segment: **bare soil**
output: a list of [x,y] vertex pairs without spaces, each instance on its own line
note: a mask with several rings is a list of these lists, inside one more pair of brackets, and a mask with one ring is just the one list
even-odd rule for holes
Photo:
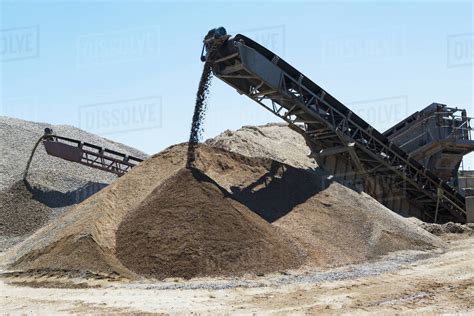
[[[358,265],[320,271],[293,273],[284,279],[273,275],[255,278],[239,283],[234,280],[202,279],[198,281],[174,279],[158,283],[127,283],[76,277],[74,286],[55,288],[59,284],[70,284],[71,280],[58,277],[27,277],[21,276],[4,278],[0,283],[0,304],[4,314],[90,314],[141,315],[149,313],[157,314],[178,315],[195,313],[206,315],[225,314],[260,314],[359,315],[452,314],[471,315],[474,309],[474,270],[472,266],[474,259],[474,236],[452,241],[448,239],[446,252],[430,251],[420,253],[426,255],[424,259],[393,264],[411,254],[402,254]],[[334,278],[323,277],[329,274],[338,277]]]

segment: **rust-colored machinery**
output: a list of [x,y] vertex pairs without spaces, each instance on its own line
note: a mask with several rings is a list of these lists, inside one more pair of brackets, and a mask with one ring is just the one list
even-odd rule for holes
[[35,151],[41,142],[44,146],[46,151],[49,155],[64,159],[68,161],[74,162],[115,174],[120,177],[144,160],[139,158],[127,155],[122,153],[85,142],[61,136],[55,135],[50,128],[46,128],[44,133],[36,143],[28,161],[24,176],[25,179]]

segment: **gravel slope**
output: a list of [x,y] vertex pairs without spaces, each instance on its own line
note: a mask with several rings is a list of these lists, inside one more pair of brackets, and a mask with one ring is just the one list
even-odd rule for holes
[[[150,158],[103,190],[94,195],[39,230],[25,241],[9,250],[5,257],[9,267],[19,271],[86,271],[103,276],[121,276],[135,280],[138,276],[173,277],[186,277],[216,275],[240,275],[243,271],[230,264],[245,261],[249,272],[261,271],[261,263],[266,263],[270,271],[292,267],[294,262],[284,260],[301,255],[308,266],[331,266],[369,260],[393,251],[409,249],[422,250],[445,246],[441,240],[384,207],[367,195],[355,192],[335,182],[328,185],[314,172],[264,158],[248,157],[213,147],[202,145],[197,150],[196,168],[217,185],[210,187],[182,172],[186,159],[187,145],[182,143],[171,147]],[[241,213],[232,211],[228,203],[245,206]],[[277,239],[291,240],[293,252]],[[255,248],[241,246],[253,240]],[[249,256],[248,249],[261,249]],[[195,262],[191,266],[179,262]],[[274,249],[281,249],[283,253],[277,253]],[[230,256],[229,261],[221,259]],[[248,209],[261,216],[250,213]]]
[[[54,125],[43,123],[38,123],[0,116],[0,137],[1,141],[0,172],[0,190],[9,188],[14,183],[22,178],[28,159],[36,141],[41,137],[46,127],[52,128],[55,133],[59,135],[80,140],[132,155],[141,158],[147,158],[146,154],[136,149],[112,141],[68,125]],[[102,182],[109,183],[117,177],[112,174],[77,164],[71,163],[58,158],[47,155],[43,147],[39,146],[30,168],[31,181],[61,192],[67,192],[81,187],[88,182]]]
[[103,188],[116,179],[115,175],[95,169],[47,155],[42,145],[38,147],[29,170],[28,179],[30,190],[26,188],[21,180],[28,160],[35,143],[41,137],[46,127],[52,128],[56,134],[80,140],[142,158],[147,158],[146,154],[138,150],[86,132],[73,126],[63,125],[55,125],[25,121],[0,115],[0,251],[22,240],[51,219]]
[[300,134],[290,129],[287,124],[271,123],[263,126],[243,126],[241,129],[234,131],[227,130],[214,138],[206,141],[206,145],[222,148],[229,151],[238,153],[246,156],[253,157],[269,158],[299,168],[310,169],[314,169],[318,167],[314,159],[308,157],[309,151],[304,139]]

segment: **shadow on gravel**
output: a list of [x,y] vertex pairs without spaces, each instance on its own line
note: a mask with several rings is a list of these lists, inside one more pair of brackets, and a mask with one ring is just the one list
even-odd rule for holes
[[299,169],[274,161],[271,166],[271,170],[256,181],[248,186],[242,189],[238,187],[231,187],[232,195],[234,199],[245,205],[268,222],[273,222],[291,212],[294,207],[302,203],[319,192],[327,188],[331,182],[319,171]]
[[70,191],[65,193],[58,191],[52,190],[48,190],[30,185],[30,184],[26,179],[24,182],[27,189],[32,194],[34,199],[46,205],[51,208],[63,207],[72,205],[77,204],[83,201],[92,195],[96,193],[108,185],[109,184],[104,183],[90,182],[76,190]]

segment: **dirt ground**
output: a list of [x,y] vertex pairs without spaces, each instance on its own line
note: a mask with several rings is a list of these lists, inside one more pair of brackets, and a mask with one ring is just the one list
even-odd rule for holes
[[[91,313],[136,314],[177,314],[188,313],[213,314],[217,313],[260,314],[399,314],[419,312],[426,313],[453,313],[470,314],[474,312],[474,236],[466,237],[443,237],[448,243],[447,250],[399,252],[368,263],[315,271],[292,271],[288,274],[278,274],[236,279],[195,279],[191,280],[171,279],[156,283],[135,282],[131,283],[83,278],[67,279],[46,275],[42,278],[14,277],[3,277],[0,283],[0,304],[3,314],[87,314]],[[39,288],[46,285],[50,288]]]

